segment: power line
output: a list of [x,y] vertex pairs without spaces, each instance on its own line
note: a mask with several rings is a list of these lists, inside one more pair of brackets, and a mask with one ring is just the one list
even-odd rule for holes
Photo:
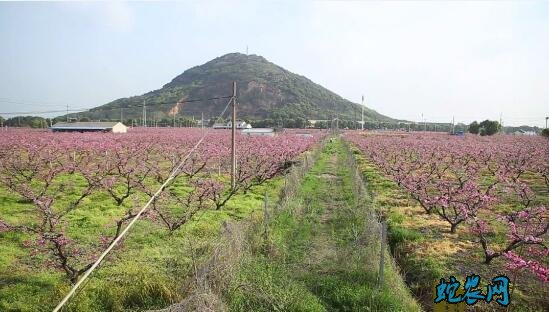
[[[118,110],[123,109],[140,108],[144,106],[141,104],[134,104],[136,105],[131,105],[111,107],[100,107],[85,109],[73,109],[37,111],[13,112],[0,112],[0,114],[5,115],[15,115],[36,114],[59,113],[68,112],[89,112],[109,110]],[[188,103],[226,99],[232,98],[232,96],[219,96],[210,98],[198,99],[180,100],[176,102],[165,102],[147,103],[147,107],[148,106],[174,105],[180,103]]]
[[[204,140],[209,132],[214,127],[210,127],[205,131],[200,139],[193,147],[176,167],[172,171],[166,180],[150,198],[147,202],[131,220],[129,224],[124,229],[111,243],[92,265],[70,290],[67,294],[55,308],[52,312],[58,312],[69,300],[80,286],[100,264],[103,260],[111,251],[126,234],[129,230],[147,209],[151,204],[164,190],[170,182],[178,176],[180,171],[184,164],[192,154]],[[220,115],[216,119],[217,122],[225,113],[230,104],[235,100],[232,96],[231,98]]]
[[[174,105],[180,103],[186,103],[199,102],[215,100],[222,99],[229,99],[233,97],[231,96],[220,96],[216,97],[200,99],[180,100],[173,102],[175,101],[165,102],[147,102],[147,106],[153,106],[158,105],[156,106],[167,105]],[[133,105],[106,107],[98,107],[92,108],[87,110],[91,112],[95,111],[106,110],[117,110],[121,108],[127,109],[128,108],[132,108],[136,107],[141,108],[144,106],[141,104],[131,104]]]
[[[22,115],[37,114],[56,113],[60,113],[67,112],[66,108],[65,110],[56,110],[40,111],[36,111],[16,112],[0,112],[0,114],[5,115]],[[72,112],[80,112],[87,111],[87,109],[70,109],[67,111]]]
[[[227,96],[217,96],[217,97],[182,100],[176,101],[147,103],[148,106],[173,105],[180,103],[189,103],[233,98],[231,94]],[[23,101],[15,100],[10,98],[0,97],[0,102],[24,105],[50,105],[54,104],[60,107],[65,107],[68,103],[40,101],[28,100]],[[69,112],[90,112],[108,110],[115,110],[139,107],[140,109],[142,104],[131,104],[133,105],[110,107],[103,107],[101,106],[92,108],[70,109]],[[62,110],[57,110],[34,111],[22,112],[0,112],[0,114],[8,115],[27,114],[36,114],[59,113],[66,112],[67,110]],[[249,80],[234,80],[240,84],[246,84],[251,82],[255,82],[263,84],[268,84],[267,82],[261,79],[253,79]],[[142,98],[145,96],[138,96]],[[110,104],[106,104],[102,106],[109,105]]]
[[3,103],[15,104],[28,105],[40,105],[45,104],[52,105],[58,105],[60,106],[65,105],[68,103],[56,102],[43,101],[31,100],[17,100],[9,98],[6,98],[0,97],[0,102]]
[[[0,112],[0,115],[35,115],[61,113],[73,113],[96,112],[136,108],[142,108],[142,103],[137,103],[135,104],[112,106],[108,104],[99,107],[76,109],[59,109],[39,111],[38,110],[9,112]],[[228,99],[232,98],[232,94],[227,96],[220,96],[208,98],[203,98],[183,100],[164,102],[147,102],[147,106],[175,105],[179,103],[188,103],[208,101]],[[29,105],[33,106],[38,105],[50,105],[54,104],[59,107],[65,107],[67,103],[56,102],[56,103],[44,101],[36,101],[32,100],[20,101],[4,97],[0,97],[0,102],[23,105]],[[242,84],[247,84],[251,82],[255,82],[263,84],[268,84],[267,82],[261,79],[252,79],[250,80],[236,80],[237,83]],[[106,105],[110,107],[102,107]],[[144,98],[144,95],[139,97]]]

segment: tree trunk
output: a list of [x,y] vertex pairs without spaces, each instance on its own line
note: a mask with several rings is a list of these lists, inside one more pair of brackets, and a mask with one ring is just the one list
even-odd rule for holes
[[485,264],[489,265],[494,258],[497,257],[497,254],[493,254],[491,255],[485,255],[485,259],[484,264]]

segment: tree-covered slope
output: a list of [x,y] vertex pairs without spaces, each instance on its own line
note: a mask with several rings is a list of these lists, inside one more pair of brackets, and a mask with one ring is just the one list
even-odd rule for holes
[[[147,106],[147,114],[151,119],[172,118],[174,113],[177,117],[188,116],[200,117],[202,112],[207,117],[217,116],[225,106],[228,100],[223,99],[182,103],[177,103],[185,100],[209,98],[232,95],[232,81],[237,81],[239,118],[253,119],[291,119],[295,118],[316,119],[330,119],[336,116],[347,119],[360,118],[360,106],[347,100],[304,77],[290,72],[260,56],[231,53],[217,58],[202,65],[190,68],[160,89],[137,96],[119,99],[93,109],[86,113],[79,115],[94,119],[115,119],[120,117],[120,108],[123,108],[125,118],[141,118],[143,101]],[[391,121],[392,119],[382,115],[373,110],[365,108],[365,121]]]

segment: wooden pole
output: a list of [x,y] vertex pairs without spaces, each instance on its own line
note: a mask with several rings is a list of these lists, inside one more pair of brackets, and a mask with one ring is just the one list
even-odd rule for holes
[[379,277],[378,283],[378,287],[381,288],[383,287],[384,279],[384,266],[385,248],[385,244],[387,233],[387,226],[385,221],[381,221],[381,241],[380,245],[381,247],[380,256]]
[[268,211],[268,194],[269,193],[265,192],[264,199],[264,233],[266,238],[268,234],[268,232],[269,212]]
[[236,145],[235,143],[236,125],[236,81],[233,81],[233,85],[232,108],[232,116],[231,139],[231,186],[233,190],[236,188]]
[[202,135],[204,135],[204,115],[202,111],[201,116],[201,125]]

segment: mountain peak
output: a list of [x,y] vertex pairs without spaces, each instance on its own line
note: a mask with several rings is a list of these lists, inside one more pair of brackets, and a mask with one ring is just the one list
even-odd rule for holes
[[[140,104],[145,100],[152,113],[159,118],[172,118],[174,113],[183,116],[199,116],[203,113],[205,117],[217,116],[223,109],[227,101],[214,100],[182,103],[183,99],[204,99],[232,94],[232,82],[237,81],[239,118],[256,119],[293,119],[297,118],[312,119],[330,119],[337,115],[341,118],[355,119],[360,112],[360,106],[349,101],[304,77],[293,73],[269,61],[263,57],[255,54],[230,53],[218,57],[204,64],[186,70],[160,89],[137,96],[119,99],[94,109],[87,116],[94,119],[108,119],[123,107],[135,107],[135,109],[124,110],[127,118],[139,118],[141,114]],[[365,108],[365,120],[392,120],[372,110]]]
[[254,54],[245,54],[237,52],[232,52],[234,53],[229,53],[216,58],[209,62],[216,61],[246,61],[248,60],[259,61],[267,63],[269,62],[262,56]]

